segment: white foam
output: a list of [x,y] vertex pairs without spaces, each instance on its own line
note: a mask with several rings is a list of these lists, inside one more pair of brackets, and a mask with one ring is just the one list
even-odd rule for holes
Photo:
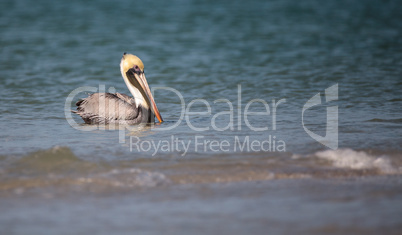
[[317,152],[315,154],[317,157],[331,161],[334,166],[339,168],[362,169],[376,169],[383,173],[388,174],[396,174],[401,172],[392,165],[390,159],[386,156],[378,156],[380,157],[373,156],[363,151],[355,151],[351,149],[339,149],[337,150],[329,150]]
[[136,168],[131,168],[127,169],[115,169],[105,173],[99,174],[92,176],[95,179],[102,179],[112,183],[112,184],[116,186],[129,187],[141,186],[146,187],[153,187],[170,183],[170,181],[164,174],[157,172],[153,172]]

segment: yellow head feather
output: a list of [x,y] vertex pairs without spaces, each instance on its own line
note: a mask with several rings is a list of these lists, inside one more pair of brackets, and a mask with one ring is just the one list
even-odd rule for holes
[[127,71],[137,65],[141,70],[142,71],[144,71],[144,65],[140,58],[134,55],[125,53],[122,58],[120,65],[121,72],[125,74]]

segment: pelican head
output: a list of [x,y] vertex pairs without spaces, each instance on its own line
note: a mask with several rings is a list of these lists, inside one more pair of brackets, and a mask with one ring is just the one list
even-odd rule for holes
[[140,103],[144,108],[151,109],[157,118],[159,122],[164,122],[157,107],[152,94],[149,88],[144,72],[144,65],[142,61],[137,56],[130,54],[124,53],[121,61],[120,66],[121,73],[124,79],[127,86],[132,94],[136,100],[137,108]]

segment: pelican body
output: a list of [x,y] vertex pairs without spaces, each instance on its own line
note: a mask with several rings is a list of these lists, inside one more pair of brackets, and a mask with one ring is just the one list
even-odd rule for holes
[[144,66],[141,60],[135,55],[124,53],[120,65],[120,70],[123,78],[127,86],[133,97],[119,93],[95,93],[77,102],[77,110],[72,112],[77,114],[88,124],[113,124],[111,123],[134,125],[132,124],[147,123],[154,123],[155,115],[159,122],[164,122],[160,114],[148,85],[144,72]]

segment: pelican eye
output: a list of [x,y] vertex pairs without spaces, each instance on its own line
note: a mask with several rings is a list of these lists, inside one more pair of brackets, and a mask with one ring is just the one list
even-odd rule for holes
[[137,75],[141,75],[140,74],[144,72],[142,71],[141,71],[140,67],[138,65],[134,65],[136,66],[133,66],[132,70],[131,68],[132,72],[133,72],[137,74]]

